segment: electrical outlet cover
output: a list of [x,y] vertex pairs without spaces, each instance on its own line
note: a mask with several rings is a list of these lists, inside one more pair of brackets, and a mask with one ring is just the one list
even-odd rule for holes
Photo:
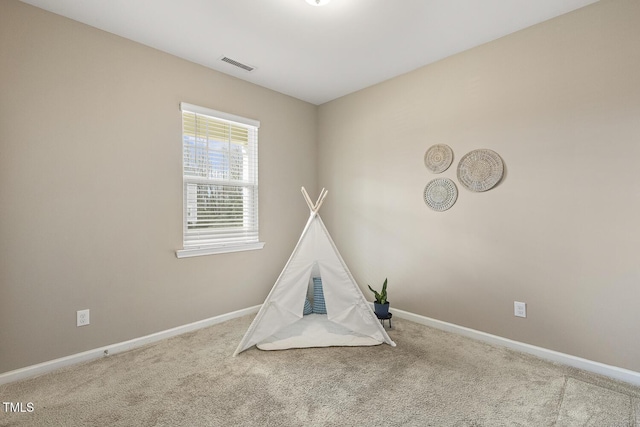
[[527,303],[514,301],[514,315],[517,317],[521,317],[526,318],[526,304]]
[[89,325],[90,323],[90,309],[85,309],[87,310],[83,310],[77,311],[77,327]]

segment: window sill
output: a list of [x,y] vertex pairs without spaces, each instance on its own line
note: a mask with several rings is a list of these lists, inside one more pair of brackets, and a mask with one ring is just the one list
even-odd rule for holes
[[183,258],[201,256],[245,251],[262,249],[266,243],[262,242],[258,242],[256,243],[248,243],[242,244],[224,245],[212,247],[188,249],[176,250],[176,258]]

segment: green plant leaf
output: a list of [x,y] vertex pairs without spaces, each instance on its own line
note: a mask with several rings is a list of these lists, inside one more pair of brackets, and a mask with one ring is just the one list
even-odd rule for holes
[[[374,295],[376,302],[381,303],[383,302],[381,302],[383,298],[381,294],[376,291],[369,285],[368,284],[369,289],[374,293]],[[384,297],[385,301],[386,301],[386,296],[385,299]]]
[[379,293],[373,289],[369,284],[368,287],[374,294],[377,303],[382,304],[388,303],[387,302],[387,283],[388,281],[386,277],[385,280],[383,284],[382,291]]

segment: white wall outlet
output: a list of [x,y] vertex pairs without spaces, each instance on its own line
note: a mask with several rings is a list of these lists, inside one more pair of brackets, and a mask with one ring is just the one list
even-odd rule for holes
[[521,317],[526,318],[526,303],[522,302],[514,301],[514,315],[517,317]]
[[87,310],[83,310],[77,311],[77,327],[89,325],[90,323],[90,309],[85,309]]

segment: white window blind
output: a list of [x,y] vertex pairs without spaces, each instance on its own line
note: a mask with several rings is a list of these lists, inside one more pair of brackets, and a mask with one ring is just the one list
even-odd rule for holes
[[[258,134],[259,122],[188,104],[181,103],[182,116],[183,154],[183,238],[184,252],[191,250],[200,251],[204,249],[205,253],[225,252],[249,249],[256,249],[255,244],[259,243],[258,228]],[[211,252],[206,252],[208,248],[223,249]]]

